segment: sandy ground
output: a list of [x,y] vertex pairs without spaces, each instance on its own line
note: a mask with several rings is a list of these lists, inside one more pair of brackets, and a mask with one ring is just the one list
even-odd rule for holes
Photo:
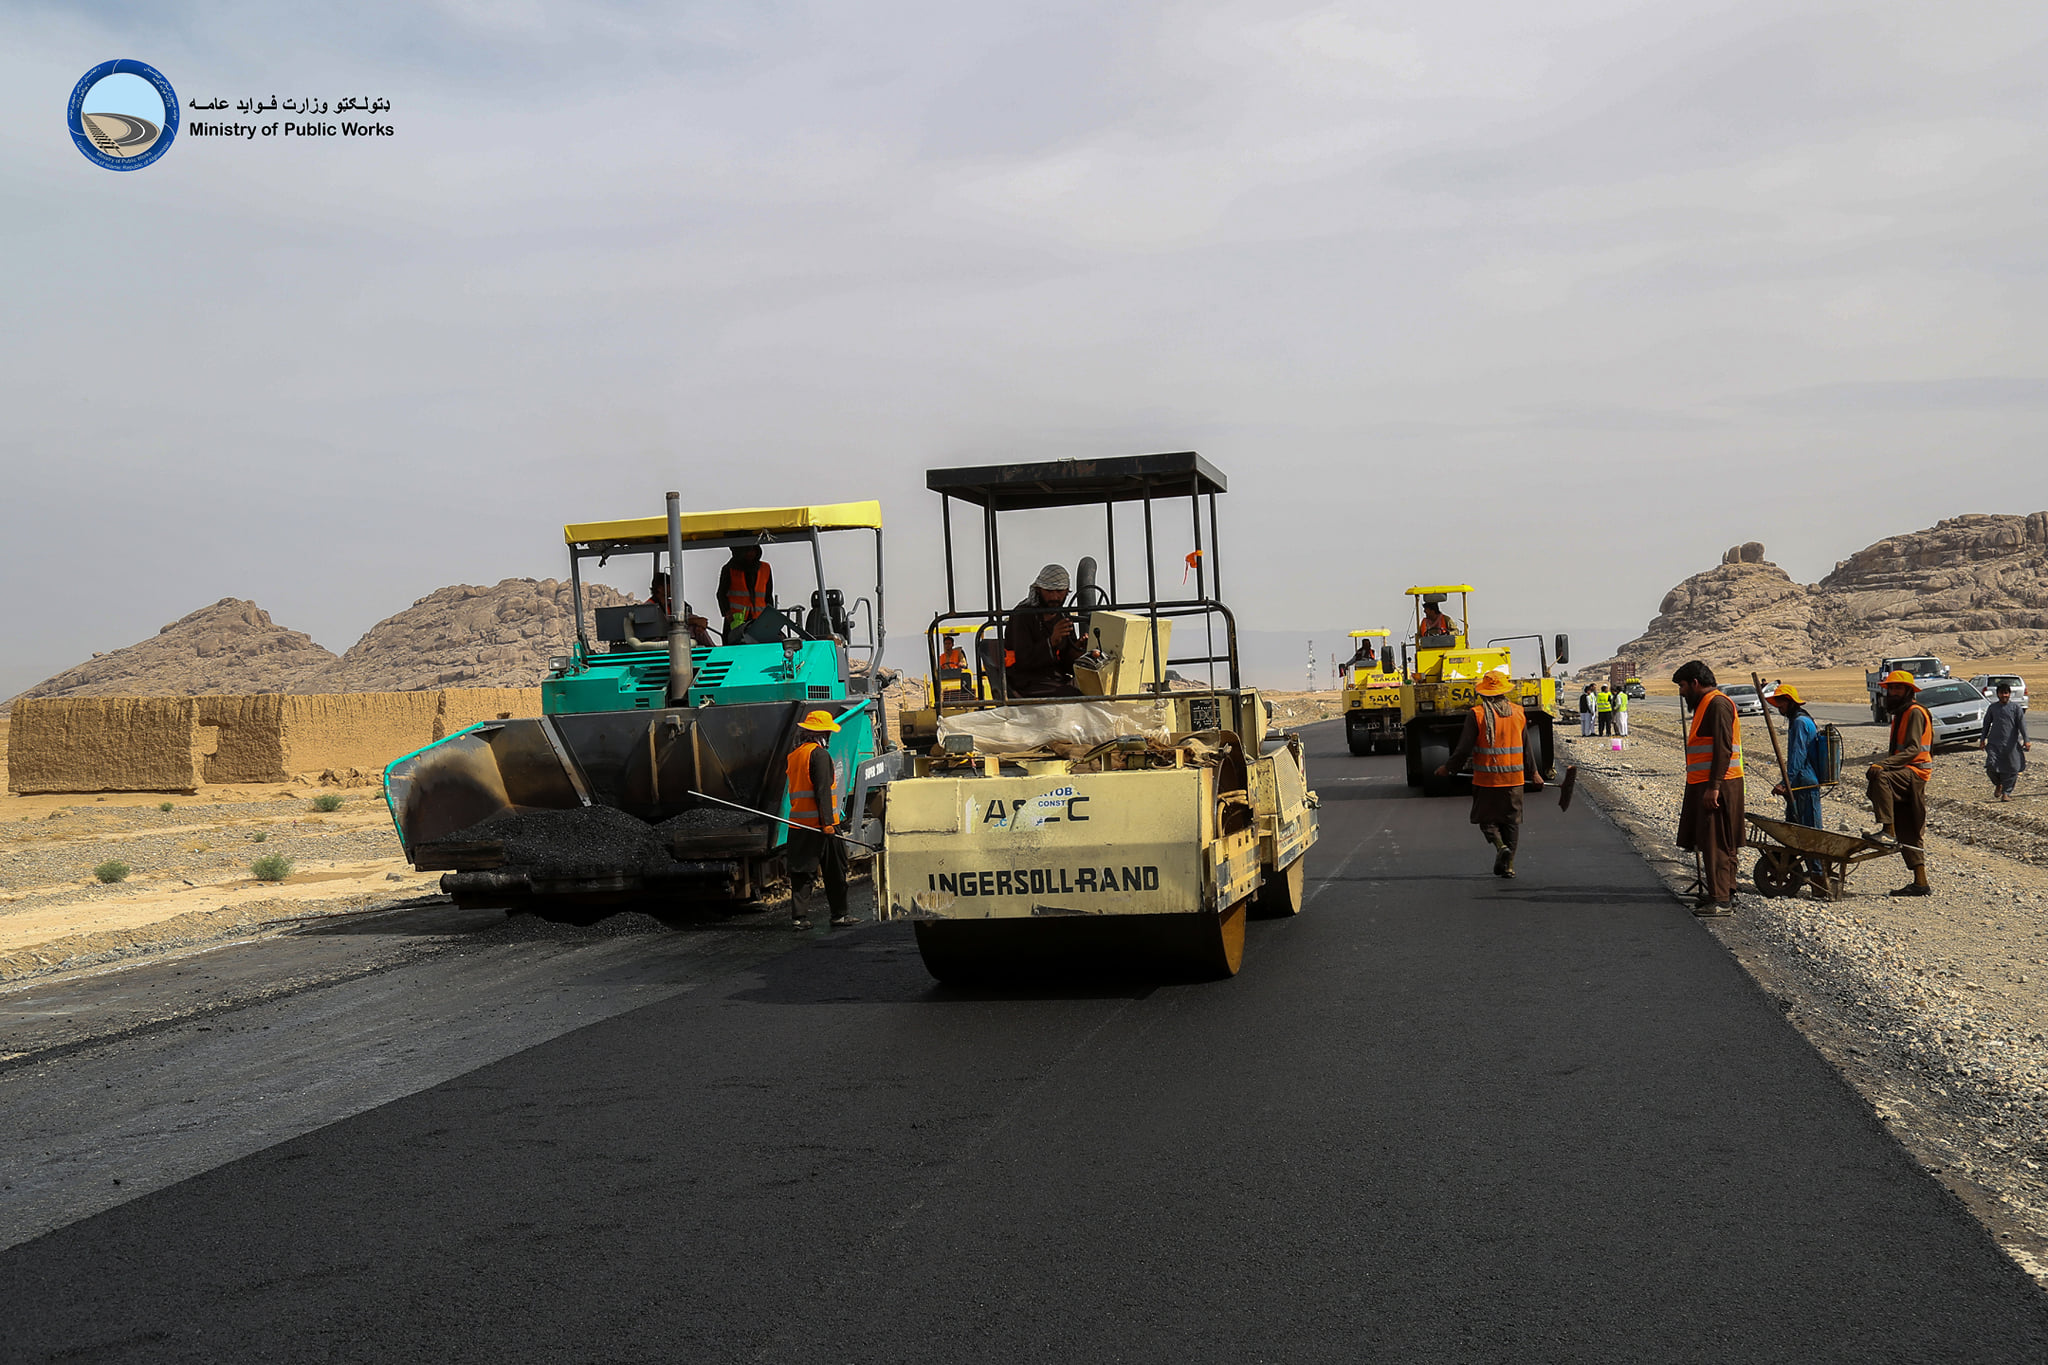
[[[1765,899],[1746,879],[1733,917],[1708,923],[1914,1154],[1978,1214],[2019,1264],[2048,1286],[2048,886],[2048,784],[2030,773],[2013,804],[1993,803],[1975,751],[1938,753],[1927,844],[1934,896],[1900,900],[1883,894],[1908,880],[1900,861],[1887,857],[1852,870],[1845,900]],[[1683,784],[1682,748],[1672,716],[1638,712],[1623,753],[1588,738],[1560,745],[1560,761],[1579,765],[1582,779],[1677,891],[1691,878],[1691,860],[1672,845]],[[1847,783],[1823,798],[1827,827],[1854,832],[1870,825],[1860,780],[1874,732],[1845,731]],[[1781,817],[1782,802],[1767,793],[1777,774],[1767,738],[1754,722],[1745,726],[1747,810]],[[1756,855],[1745,850],[1741,866],[1747,879]]]

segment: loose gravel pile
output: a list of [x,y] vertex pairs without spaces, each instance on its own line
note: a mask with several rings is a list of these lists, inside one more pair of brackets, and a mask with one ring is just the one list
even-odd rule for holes
[[451,836],[455,841],[497,841],[503,845],[506,864],[555,876],[598,876],[628,872],[648,872],[667,868],[673,861],[663,840],[653,827],[623,811],[602,805],[574,809],[510,812],[493,817]]
[[[1908,879],[1900,861],[1884,858],[1852,869],[1849,896],[1840,901],[1763,898],[1746,879],[1731,920],[1709,922],[1731,948],[1759,950],[1802,987],[1809,1006],[1822,1010],[1852,1064],[1844,1069],[1921,1159],[1959,1169],[2008,1217],[2032,1232],[2031,1251],[2006,1239],[2017,1260],[2048,1284],[2048,1134],[2048,878],[2026,814],[1950,794],[1936,798],[1927,842],[1934,896],[1899,900],[1882,894]],[[1682,745],[1671,717],[1635,717],[1625,752],[1577,736],[1559,744],[1560,762],[1576,763],[1594,796],[1635,838],[1677,891],[1690,877],[1690,862],[1672,845],[1683,788]],[[1854,832],[1871,824],[1860,790],[1862,744],[1851,742],[1843,787],[1823,798],[1824,823]],[[1783,801],[1768,794],[1777,774],[1766,737],[1746,734],[1746,809],[1781,817]],[[1969,755],[1944,755],[1935,790],[1968,775]],[[1747,880],[1756,856],[1745,850],[1740,865]]]

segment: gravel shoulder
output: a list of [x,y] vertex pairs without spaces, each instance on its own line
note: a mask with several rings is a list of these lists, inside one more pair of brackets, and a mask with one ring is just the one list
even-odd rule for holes
[[[2008,805],[1993,803],[1975,750],[1937,754],[1927,846],[1934,896],[1894,900],[1883,893],[1908,879],[1900,863],[1885,858],[1855,868],[1842,901],[1764,898],[1749,880],[1756,855],[1745,850],[1735,916],[1706,922],[1822,1053],[1829,1057],[1906,1147],[1978,1216],[2018,1264],[2048,1287],[2048,931],[2048,846],[2035,795]],[[1682,745],[1673,717],[1632,712],[1630,737],[1619,754],[1604,741],[1561,735],[1559,755],[1677,893],[1691,878],[1690,858],[1672,844],[1683,787]],[[1879,730],[1844,729],[1845,785],[1822,799],[1826,826],[1855,833],[1871,824],[1860,777]],[[1778,816],[1783,803],[1768,794],[1777,770],[1762,724],[1745,725],[1746,809]]]

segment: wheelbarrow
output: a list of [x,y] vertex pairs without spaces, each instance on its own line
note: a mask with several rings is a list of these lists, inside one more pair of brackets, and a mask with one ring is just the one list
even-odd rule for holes
[[[1745,843],[1759,852],[1753,876],[1758,892],[1767,897],[1795,896],[1801,884],[1813,885],[1816,893],[1831,901],[1842,898],[1849,869],[1856,864],[1899,854],[1904,846],[1795,824],[1748,813],[1744,817],[1750,828]],[[1810,862],[1821,865],[1820,883],[1816,885],[1806,865]]]

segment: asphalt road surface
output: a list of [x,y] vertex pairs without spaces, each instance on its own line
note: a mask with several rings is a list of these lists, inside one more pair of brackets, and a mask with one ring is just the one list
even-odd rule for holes
[[[0,1254],[0,1358],[10,1360],[1384,1361],[2040,1361],[2048,1357],[2048,1300],[1902,1149],[1592,806],[1533,796],[1518,880],[1498,881],[1460,800],[1422,801],[1401,784],[1399,758],[1350,759],[1327,724],[1309,731],[1324,824],[1302,917],[1253,925],[1243,975],[1227,983],[976,994],[934,989],[901,927],[873,927],[691,968],[675,955],[666,994],[95,1213]],[[449,964],[495,961],[481,948],[404,966],[405,995],[359,1008],[416,1011],[428,1042],[474,985]],[[74,1078],[101,1058],[78,1052],[6,1092],[8,1105],[90,1099]],[[136,1089],[205,1083],[173,1047],[122,1082]],[[592,979],[565,950],[556,970]],[[271,1030],[298,1026],[288,998]]]

